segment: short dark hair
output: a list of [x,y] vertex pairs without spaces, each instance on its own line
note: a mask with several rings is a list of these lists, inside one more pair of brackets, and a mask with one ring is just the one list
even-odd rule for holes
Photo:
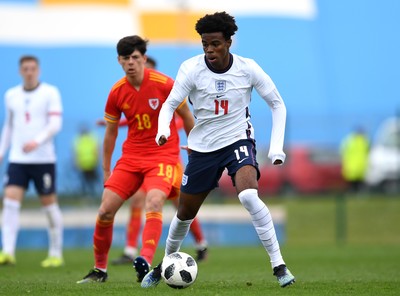
[[147,56],[147,63],[151,65],[152,65],[152,66],[155,70],[157,67],[157,63],[155,59],[149,56]]
[[36,56],[30,55],[24,55],[22,56],[21,56],[19,60],[19,64],[20,66],[26,61],[32,61],[37,62],[35,63],[39,65],[39,60]]
[[137,50],[143,55],[146,53],[148,40],[146,40],[137,35],[133,35],[131,36],[127,36],[119,40],[117,44],[117,52],[119,56],[125,56],[129,55],[136,50]]
[[203,17],[198,20],[195,27],[196,31],[201,35],[204,33],[210,33],[221,32],[226,40],[229,40],[235,33],[238,29],[237,24],[236,26],[235,18],[224,11],[222,12],[217,12],[213,14],[207,14]]

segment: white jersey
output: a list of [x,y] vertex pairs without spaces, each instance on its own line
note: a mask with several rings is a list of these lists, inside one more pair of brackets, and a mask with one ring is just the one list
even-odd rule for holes
[[286,107],[275,86],[271,79],[254,60],[232,54],[232,64],[226,72],[214,72],[206,65],[204,53],[182,62],[172,90],[160,113],[158,134],[169,136],[169,122],[172,117],[172,113],[187,95],[192,105],[196,123],[188,138],[188,148],[200,152],[211,152],[222,148],[242,139],[254,138],[254,131],[250,119],[249,105],[251,100],[251,93],[254,87],[258,93],[268,104],[272,111],[273,123],[271,137],[270,157],[273,161],[278,158],[284,161],[285,157],[283,150],[283,145],[286,116]]
[[[5,94],[5,104],[6,116],[0,144],[0,157],[4,155],[10,143],[9,162],[27,164],[54,163],[56,159],[55,149],[53,139],[54,135],[61,129],[62,105],[59,90],[54,86],[45,83],[41,83],[36,89],[26,92],[21,84],[8,90]],[[23,145],[30,141],[35,141],[39,144],[36,149],[28,153],[23,151]]]

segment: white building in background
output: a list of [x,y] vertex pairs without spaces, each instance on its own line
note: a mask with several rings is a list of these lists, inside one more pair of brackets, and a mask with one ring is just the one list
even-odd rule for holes
[[0,2],[0,44],[12,44],[40,46],[79,45],[114,45],[121,36],[136,34],[146,37],[156,43],[161,42],[198,42],[198,36],[194,29],[195,22],[206,13],[210,13],[224,10],[234,15],[265,16],[274,16],[310,19],[314,18],[316,14],[316,7],[315,0],[255,0],[243,1],[221,0],[205,0],[201,1],[191,0],[103,0],[98,2],[81,0],[47,0],[31,3],[24,1],[10,0]]

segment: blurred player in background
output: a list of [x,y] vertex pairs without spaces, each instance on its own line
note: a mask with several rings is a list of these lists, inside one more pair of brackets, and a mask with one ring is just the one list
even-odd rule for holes
[[62,214],[58,204],[56,192],[56,156],[53,138],[61,130],[62,122],[62,106],[60,93],[56,87],[39,80],[40,69],[38,57],[32,56],[21,56],[19,66],[20,73],[23,83],[10,89],[5,94],[5,120],[1,135],[0,150],[0,162],[3,158],[10,145],[9,161],[5,183],[2,220],[2,240],[3,248],[0,254],[0,265],[16,264],[15,252],[18,233],[20,225],[20,210],[23,199],[31,181],[33,181],[41,202],[43,211],[49,221],[48,231],[49,239],[49,248],[48,257],[40,263],[44,267],[58,267],[63,265],[62,247],[63,243],[63,227]]
[[[97,282],[105,282],[108,276],[107,272],[108,256],[112,241],[114,219],[115,215],[124,202],[129,198],[141,187],[146,191],[145,203],[146,219],[142,236],[142,247],[140,251],[140,256],[135,259],[134,265],[137,272],[137,278],[139,282],[149,270],[162,232],[162,210],[165,200],[170,196],[176,196],[179,189],[179,182],[181,175],[179,137],[174,120],[171,124],[171,141],[168,146],[160,147],[153,141],[157,131],[159,110],[173,87],[173,79],[153,69],[145,68],[147,41],[135,35],[122,38],[117,45],[118,61],[125,73],[125,77],[118,81],[112,88],[109,94],[105,109],[106,128],[103,145],[103,164],[104,188],[102,200],[97,216],[93,239],[95,263],[94,268],[78,283]],[[123,113],[128,123],[128,135],[123,145],[121,158],[117,162],[111,174],[111,160],[118,134],[119,122]],[[182,104],[177,108],[177,112],[184,120],[184,128],[187,135],[194,125],[194,118],[187,104]]]
[[147,56],[147,59],[145,65],[148,68],[153,69],[157,69],[157,63],[155,59],[149,56]]
[[[126,264],[132,264],[138,253],[138,240],[142,225],[142,214],[145,202],[146,192],[140,187],[139,190],[131,197],[130,208],[130,215],[126,232],[126,242],[123,253],[120,257],[111,261],[111,263],[115,265]],[[196,243],[196,260],[199,261],[206,259],[208,251],[207,246],[207,242],[203,234],[201,226],[197,217],[190,226],[190,230]],[[148,56],[147,55],[146,66],[148,68],[155,69],[157,65],[156,60]],[[181,117],[177,116],[175,119],[176,126],[178,130],[183,129],[183,121]],[[119,125],[124,127],[128,124],[126,118],[120,120]],[[177,198],[170,198],[170,200],[176,208],[178,205],[178,199]],[[105,121],[102,120],[97,122],[100,125],[105,125]]]
[[[258,181],[260,174],[256,157],[256,148],[253,129],[250,119],[249,107],[253,86],[269,106],[272,112],[272,127],[269,156],[275,166],[282,164],[286,158],[283,149],[286,115],[286,107],[272,80],[255,61],[230,53],[232,38],[238,28],[234,18],[225,12],[218,12],[198,19],[195,27],[201,38],[204,53],[183,62],[178,72],[174,87],[160,111],[156,141],[159,145],[168,144],[170,133],[169,124],[176,109],[188,95],[192,104],[196,123],[188,138],[189,158],[182,181],[178,210],[170,225],[165,252],[168,255],[179,250],[191,224],[199,209],[211,190],[218,186],[218,182],[225,168],[227,168],[242,204],[250,214],[254,227],[269,257],[271,266],[280,286],[285,287],[293,283],[295,279],[286,266],[281,254],[271,215],[267,206],[258,196]],[[145,276],[141,284],[143,288],[155,287],[161,281],[161,263]]]

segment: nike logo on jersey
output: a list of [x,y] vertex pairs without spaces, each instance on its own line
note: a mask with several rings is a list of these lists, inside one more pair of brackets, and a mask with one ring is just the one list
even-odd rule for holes
[[216,95],[216,98],[220,98],[224,96],[224,94],[220,95]]
[[238,161],[239,164],[243,162],[244,161],[250,157],[247,157]]

